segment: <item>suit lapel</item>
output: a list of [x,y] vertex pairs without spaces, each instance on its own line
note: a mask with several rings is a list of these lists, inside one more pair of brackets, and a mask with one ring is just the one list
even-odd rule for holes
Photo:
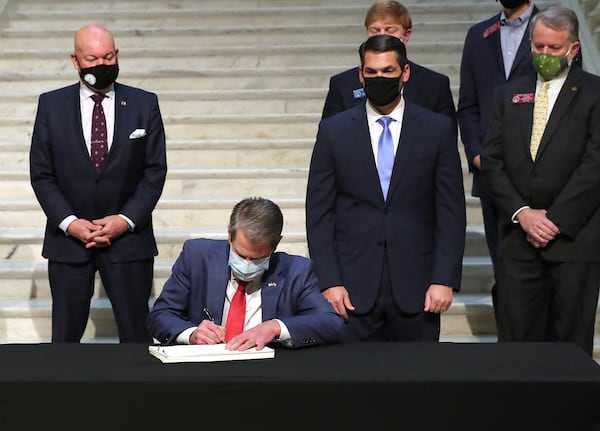
[[261,284],[262,315],[262,320],[264,321],[272,319],[277,316],[277,302],[284,285],[285,279],[281,276],[277,267],[276,267],[274,272],[267,274]]
[[89,169],[95,172],[89,153],[87,149],[84,135],[82,125],[80,94],[79,90],[80,86],[79,84],[73,84],[62,108],[66,114],[64,117],[66,124],[64,124],[64,130],[74,135],[65,139],[65,142],[72,142],[76,146],[75,150],[83,162],[85,164],[89,164]]
[[[520,141],[523,145],[523,149],[531,161],[530,148],[531,134],[532,130],[533,118],[534,102],[528,102],[526,103],[520,103],[516,104],[516,109],[518,113],[517,118],[518,118],[519,132],[521,137]],[[535,75],[529,79],[523,81],[520,85],[515,87],[515,93],[507,95],[512,98],[511,103],[515,104],[515,97],[519,95],[530,94],[535,94],[536,86]]]
[[347,153],[352,157],[358,157],[358,164],[363,164],[363,169],[360,169],[355,173],[362,176],[361,183],[366,185],[369,190],[379,190],[379,196],[382,202],[384,200],[373,152],[370,133],[366,113],[366,101],[359,109],[355,109],[352,118],[352,127],[348,134],[350,141],[350,145],[354,146],[354,151]]
[[388,193],[388,197],[387,201],[389,202],[395,190],[398,186],[404,170],[411,156],[411,154],[417,142],[417,136],[419,135],[418,116],[415,112],[411,103],[405,101],[405,105],[399,141],[395,157]]
[[[492,50],[496,53],[492,56],[495,58],[497,67],[501,71],[501,75],[506,77],[505,70],[501,44],[500,33],[499,27],[498,30],[492,33],[488,38],[489,44],[493,45],[492,46]],[[497,21],[499,24],[500,15],[497,15]]]
[[580,87],[580,69],[574,66],[569,73],[561,89],[548,119],[548,121],[540,142],[540,146],[538,150],[539,157],[549,142],[552,136],[559,126],[562,119],[563,119]]
[[226,322],[222,322],[222,316],[227,286],[229,281],[229,275],[230,273],[228,264],[229,248],[229,244],[225,241],[226,244],[216,248],[212,254],[208,257],[207,267],[215,269],[207,274],[207,279],[208,293],[206,299],[207,307],[213,315],[216,323],[220,322],[223,326]]
[[106,159],[104,163],[104,167],[101,173],[106,171],[107,167],[111,165],[111,159],[119,156],[113,154],[120,152],[119,149],[125,139],[129,139],[127,132],[129,129],[127,125],[129,121],[128,111],[127,107],[128,103],[128,96],[126,90],[116,82],[114,85],[115,96],[114,115],[114,127],[113,138],[111,148],[107,155]]

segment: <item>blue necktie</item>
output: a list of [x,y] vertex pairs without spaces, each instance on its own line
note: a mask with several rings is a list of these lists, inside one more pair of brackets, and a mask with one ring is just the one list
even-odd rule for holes
[[394,145],[392,135],[388,125],[393,121],[393,118],[387,116],[383,116],[376,121],[384,127],[379,139],[378,148],[377,164],[381,187],[385,201],[387,197],[388,190],[394,162]]

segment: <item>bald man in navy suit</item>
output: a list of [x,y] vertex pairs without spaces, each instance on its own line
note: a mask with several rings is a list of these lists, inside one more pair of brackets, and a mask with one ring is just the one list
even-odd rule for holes
[[[70,58],[81,82],[40,95],[30,151],[30,171],[33,190],[47,218],[42,254],[48,261],[49,280],[52,296],[52,342],[79,342],[86,328],[94,286],[95,273],[99,271],[106,294],[111,302],[121,342],[150,342],[151,338],[145,323],[149,312],[148,302],[152,286],[154,257],[158,253],[152,225],[152,212],[161,194],[167,172],[164,128],[156,94],[114,82],[118,74],[118,53],[112,35],[105,27],[90,25],[80,28],[75,37],[75,49]],[[95,96],[100,97],[105,120],[95,124]],[[108,152],[92,161],[93,147],[98,141]],[[102,133],[103,139],[91,138],[100,123],[106,130]]]

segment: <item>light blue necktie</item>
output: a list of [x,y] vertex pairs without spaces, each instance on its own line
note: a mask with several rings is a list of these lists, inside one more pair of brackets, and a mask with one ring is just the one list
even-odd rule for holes
[[377,164],[381,187],[385,201],[387,196],[390,180],[392,173],[394,161],[394,145],[392,135],[388,125],[395,119],[387,116],[383,116],[376,121],[384,127],[379,139],[378,148]]

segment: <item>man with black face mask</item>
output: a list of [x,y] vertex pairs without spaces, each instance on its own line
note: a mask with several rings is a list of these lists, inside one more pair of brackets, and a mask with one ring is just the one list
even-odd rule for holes
[[53,302],[52,309],[52,342],[79,342],[86,328],[94,286],[95,273],[99,271],[106,294],[111,302],[121,342],[150,342],[151,338],[146,326],[153,275],[153,264],[157,249],[153,231],[151,214],[161,194],[167,172],[164,128],[156,95],[142,90],[116,83],[118,72],[118,52],[110,31],[98,25],[88,25],[76,32],[71,60],[80,77],[79,83],[40,95],[30,153],[31,182],[37,198],[47,217],[42,255],[48,259],[48,273]]
[[360,48],[360,75],[368,101],[321,121],[310,165],[306,202],[307,235],[310,255],[314,262],[321,290],[337,312],[347,320],[346,339],[354,341],[439,341],[440,315],[450,307],[454,292],[460,289],[465,236],[465,200],[456,137],[451,119],[404,100],[400,89],[411,77],[405,46],[401,40],[388,34],[370,37]]

